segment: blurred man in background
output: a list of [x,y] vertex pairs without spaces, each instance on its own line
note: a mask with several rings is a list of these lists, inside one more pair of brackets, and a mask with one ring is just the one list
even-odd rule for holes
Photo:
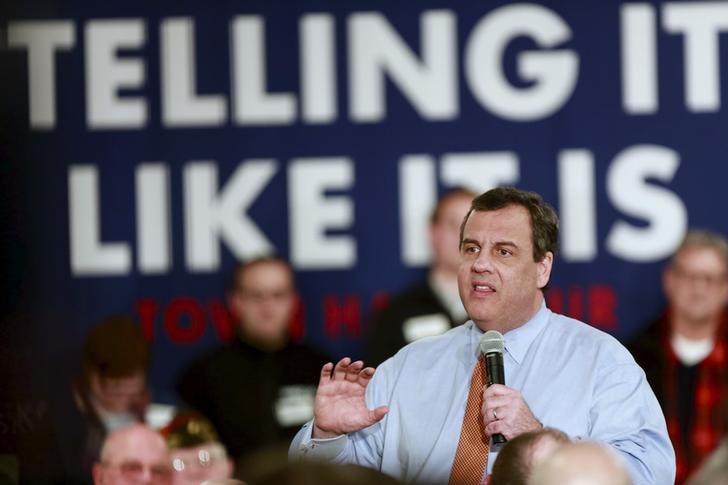
[[83,439],[81,454],[81,466],[87,475],[93,463],[98,460],[101,446],[107,434],[117,429],[131,424],[144,422],[146,409],[149,401],[149,390],[147,385],[146,374],[149,367],[151,354],[149,345],[144,338],[140,326],[132,319],[125,316],[114,316],[92,327],[87,335],[83,349],[80,378],[75,383],[73,392],[75,401],[85,421],[85,435]]
[[459,242],[459,229],[463,219],[467,213],[475,193],[462,188],[455,188],[445,193],[439,200],[430,217],[429,236],[432,259],[432,264],[426,280],[417,283],[392,299],[375,317],[370,326],[370,336],[366,351],[366,361],[371,365],[375,366],[392,356],[405,345],[423,337],[441,334],[453,327],[467,321],[468,317],[458,293],[457,276],[460,261]]
[[172,485],[172,472],[168,450],[164,440],[159,433],[144,425],[137,424],[120,428],[110,433],[104,442],[99,462],[94,465],[93,470],[94,485],[154,484],[159,485]]
[[218,436],[211,422],[197,413],[190,411],[185,411],[177,414],[168,425],[159,431],[165,439],[170,452],[172,467],[174,471],[173,481],[174,485],[197,485],[208,480],[231,479],[233,474],[233,463],[228,457],[226,449],[219,441]]
[[664,314],[633,340],[630,348],[637,361],[644,369],[664,412],[677,460],[677,484],[683,483],[718,444],[725,431],[728,382],[728,335],[726,305],[728,294],[728,241],[722,236],[708,231],[690,230],[663,272],[662,283],[668,306]]
[[190,365],[178,382],[177,389],[181,397],[191,406],[211,420],[227,450],[235,461],[258,448],[289,441],[295,434],[299,426],[313,416],[313,403],[320,367],[329,360],[327,356],[289,339],[289,327],[296,307],[297,299],[292,270],[286,261],[276,257],[261,257],[239,265],[234,271],[228,301],[231,313],[237,324],[237,336],[232,343],[214,350]]

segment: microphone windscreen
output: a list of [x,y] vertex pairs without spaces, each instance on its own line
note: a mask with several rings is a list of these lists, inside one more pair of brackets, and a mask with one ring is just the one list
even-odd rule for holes
[[504,351],[504,339],[503,335],[499,332],[494,330],[489,330],[482,335],[479,342],[480,350],[482,354],[487,354],[495,352],[502,354]]

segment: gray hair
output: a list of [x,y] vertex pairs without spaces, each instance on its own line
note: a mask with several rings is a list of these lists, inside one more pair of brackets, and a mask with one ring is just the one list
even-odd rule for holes
[[689,230],[669,261],[670,266],[675,266],[678,254],[688,247],[695,247],[705,249],[714,249],[719,255],[723,261],[726,269],[728,269],[728,240],[721,234],[712,231],[701,229],[693,229]]

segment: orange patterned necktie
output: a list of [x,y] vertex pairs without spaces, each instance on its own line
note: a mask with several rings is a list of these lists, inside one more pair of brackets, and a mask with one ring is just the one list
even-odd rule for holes
[[486,467],[489,448],[489,440],[485,433],[481,411],[483,402],[483,391],[486,378],[484,367],[484,360],[481,353],[473,371],[467,403],[460,436],[449,480],[450,485],[480,484]]

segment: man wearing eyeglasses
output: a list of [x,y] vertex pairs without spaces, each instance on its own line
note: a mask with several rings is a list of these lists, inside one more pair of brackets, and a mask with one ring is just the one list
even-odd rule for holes
[[108,435],[102,448],[100,462],[95,464],[93,468],[94,485],[154,484],[168,485],[172,483],[172,471],[169,453],[165,442],[161,435],[144,425],[138,424],[117,429]]
[[232,342],[214,349],[194,361],[182,374],[177,384],[177,391],[184,401],[211,421],[232,459],[236,461],[260,448],[289,442],[301,425],[312,417],[315,392],[320,367],[329,360],[328,356],[310,347],[290,339],[289,328],[299,303],[293,272],[287,261],[275,256],[263,256],[239,264],[233,272],[228,300],[231,313],[236,323],[236,337]]
[[725,307],[728,296],[728,242],[722,235],[702,230],[690,230],[663,272],[662,283],[668,306],[663,315],[634,339],[630,348],[636,360],[643,368],[665,414],[670,437],[676,453],[677,463],[676,484],[682,484],[717,445],[725,431],[728,378],[728,312]]

